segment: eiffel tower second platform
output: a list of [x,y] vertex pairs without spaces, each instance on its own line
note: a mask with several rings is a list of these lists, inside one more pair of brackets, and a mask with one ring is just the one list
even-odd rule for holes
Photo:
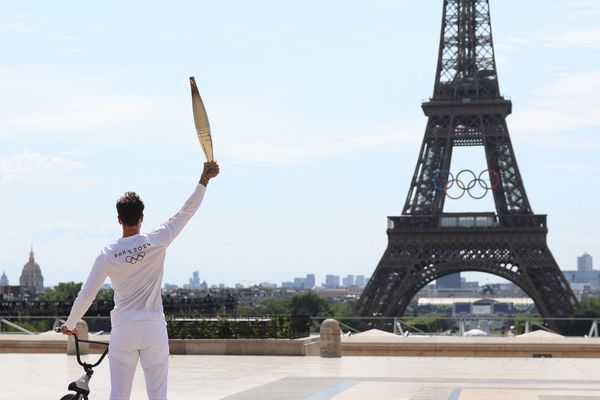
[[547,228],[545,215],[508,216],[499,217],[493,213],[446,213],[439,216],[401,216],[388,218],[388,246],[381,259],[361,298],[362,314],[366,316],[401,316],[413,297],[430,282],[444,275],[464,271],[477,271],[496,275],[515,283],[531,297],[542,315],[552,317],[570,317],[576,301],[564,277],[560,272],[546,242]]

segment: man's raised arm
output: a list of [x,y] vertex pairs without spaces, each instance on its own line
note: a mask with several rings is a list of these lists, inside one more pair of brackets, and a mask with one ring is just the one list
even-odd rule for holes
[[203,199],[206,188],[210,180],[219,174],[219,165],[214,161],[204,162],[204,169],[197,187],[178,212],[166,221],[157,229],[149,234],[150,237],[155,237],[159,242],[168,246],[179,234],[198,209]]

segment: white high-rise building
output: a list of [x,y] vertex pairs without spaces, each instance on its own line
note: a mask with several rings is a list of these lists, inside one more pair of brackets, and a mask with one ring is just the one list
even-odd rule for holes
[[342,286],[348,288],[355,286],[355,279],[354,275],[349,274],[342,280],[343,282]]
[[311,289],[315,287],[316,283],[316,279],[314,274],[307,274],[305,280],[305,288],[307,289]]
[[364,287],[366,283],[365,276],[363,275],[357,275],[356,278],[355,283],[357,287]]
[[325,283],[324,287],[327,288],[336,288],[340,286],[340,277],[336,275],[326,275]]
[[592,271],[593,269],[593,259],[591,255],[590,255],[586,252],[581,256],[577,257],[577,271]]

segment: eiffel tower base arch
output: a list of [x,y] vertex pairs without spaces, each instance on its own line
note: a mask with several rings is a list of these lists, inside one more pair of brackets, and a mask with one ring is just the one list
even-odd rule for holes
[[[477,271],[495,275],[510,281],[522,289],[534,302],[542,316],[548,318],[563,318],[571,316],[577,301],[563,275],[555,272],[559,269],[546,243],[547,230],[544,215],[530,215],[530,226],[502,226],[494,222],[487,227],[465,226],[440,226],[441,218],[452,218],[463,221],[474,221],[482,215],[473,213],[459,216],[445,214],[440,218],[389,217],[390,225],[388,232],[388,245],[373,275],[362,294],[359,303],[359,313],[366,317],[374,316],[393,317],[402,316],[417,293],[429,283],[442,276],[460,271]],[[556,321],[549,321],[549,327],[563,334],[569,325]],[[436,232],[433,236],[432,229]]]

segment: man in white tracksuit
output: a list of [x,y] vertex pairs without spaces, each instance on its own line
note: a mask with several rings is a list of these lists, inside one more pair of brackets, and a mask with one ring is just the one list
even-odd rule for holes
[[140,234],[144,205],[140,198],[134,192],[128,192],[117,201],[118,221],[122,225],[123,237],[104,248],[96,259],[86,282],[82,287],[74,303],[69,317],[62,329],[63,333],[70,335],[77,334],[76,324],[88,309],[106,278],[110,278],[114,293],[114,308],[111,313],[111,333],[109,351],[111,382],[110,400],[129,400],[135,370],[139,359],[144,371],[148,398],[152,400],[166,400],[169,350],[165,318],[162,304],[161,289],[166,249],[191,218],[200,206],[209,180],[219,174],[219,166],[215,161],[205,163],[199,184],[180,210],[157,229],[147,234]]

